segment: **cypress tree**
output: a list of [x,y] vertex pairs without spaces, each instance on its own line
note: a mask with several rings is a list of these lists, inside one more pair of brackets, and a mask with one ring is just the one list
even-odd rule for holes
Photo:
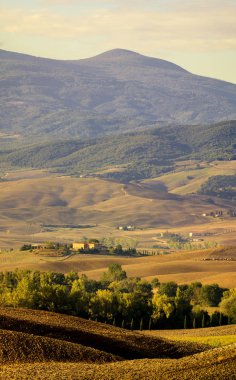
[[130,330],[133,330],[134,328],[134,322],[133,317],[130,324]]
[[211,314],[210,317],[209,325],[212,327],[213,325],[213,314]]
[[205,326],[205,314],[203,314],[202,319],[202,328],[206,327]]
[[193,322],[193,327],[195,330],[196,326],[196,319],[194,317]]
[[143,329],[143,319],[141,319],[140,322],[140,331],[144,330]]
[[222,313],[220,313],[219,318],[219,326],[223,325],[222,324]]
[[184,319],[184,329],[187,329],[187,317],[185,314]]
[[152,319],[150,317],[149,322],[149,326],[148,327],[150,331],[152,328]]

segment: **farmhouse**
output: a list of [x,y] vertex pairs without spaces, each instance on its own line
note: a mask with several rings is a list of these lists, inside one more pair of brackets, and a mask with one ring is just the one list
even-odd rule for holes
[[[49,243],[32,243],[31,246],[32,249],[45,249],[49,248]],[[52,248],[51,246],[50,248]],[[53,247],[54,249],[54,246]]]
[[116,227],[118,228],[118,230],[130,231],[134,231],[135,230],[135,226],[131,225],[128,225],[124,226],[120,226]]
[[87,250],[100,249],[102,248],[101,244],[94,242],[77,242],[73,243],[72,249],[77,251],[82,249]]

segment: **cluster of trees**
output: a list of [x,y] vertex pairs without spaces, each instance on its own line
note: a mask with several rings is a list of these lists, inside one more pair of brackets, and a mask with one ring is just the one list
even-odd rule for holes
[[65,244],[57,242],[48,242],[37,245],[27,244],[23,244],[20,248],[21,251],[30,251],[30,252],[34,251],[38,252],[38,249],[42,249],[45,252],[47,252],[47,249],[52,255],[52,251],[55,251],[55,253],[65,256],[70,254],[71,252],[72,244]]
[[217,247],[219,245],[215,242],[211,241],[204,241],[202,242],[195,243],[189,242],[184,243],[178,242],[168,242],[169,246],[174,249],[183,250],[197,250],[213,248]]
[[[127,278],[126,273],[119,264],[111,264],[99,281],[91,280],[84,275],[79,276],[74,271],[65,275],[61,273],[45,272],[22,270],[0,273],[0,306],[22,307],[47,310],[75,315],[132,329],[171,328],[183,328],[213,326],[232,322],[236,322],[236,289],[227,290],[220,287],[216,284],[210,285],[203,285],[198,282],[187,285],[178,286],[175,282],[161,283],[156,278],[150,283],[139,278]],[[217,306],[220,304],[221,310],[209,316],[205,310],[205,306]]]
[[110,247],[109,249],[109,253],[111,254],[123,256],[135,256],[137,255],[137,251],[136,248],[129,248],[125,249],[122,247],[123,246],[119,244],[115,247]]
[[[108,246],[104,244],[104,248],[105,248],[107,254],[122,256],[135,256],[139,254],[136,249],[137,248],[132,247],[128,246],[130,247],[124,248],[121,244],[113,245],[108,245]],[[81,249],[80,248],[79,253],[100,253],[101,249],[99,248],[95,248],[93,249]],[[89,240],[89,242],[95,242],[99,243],[99,241],[95,239],[91,239],[93,240]],[[103,243],[105,240],[106,239],[103,239]]]
[[112,248],[117,246],[121,246],[126,250],[130,249],[137,248],[138,242],[139,241],[134,238],[128,237],[103,237],[100,242],[104,245]]
[[207,182],[206,182],[201,186],[200,193],[203,194],[214,196],[227,199],[236,200],[236,175],[221,175],[217,176],[213,176],[209,178]]

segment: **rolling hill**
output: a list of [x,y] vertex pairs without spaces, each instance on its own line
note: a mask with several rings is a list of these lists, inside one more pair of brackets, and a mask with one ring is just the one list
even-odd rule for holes
[[[0,308],[1,328],[6,331],[16,331],[15,337],[20,336],[26,341],[29,333],[39,337],[48,337],[48,343],[46,340],[45,345],[51,346],[49,337],[59,341],[63,341],[76,344],[79,349],[82,346],[87,349],[87,359],[81,355],[85,361],[95,362],[124,360],[125,359],[155,358],[159,357],[166,358],[178,358],[189,354],[189,348],[191,347],[192,354],[201,351],[201,347],[196,346],[180,345],[169,342],[161,338],[140,336],[139,334],[105,324],[87,320],[77,317],[62,315],[54,313],[37,310],[23,309],[8,309]],[[95,352],[93,357],[93,350],[101,350],[106,352],[101,353],[101,358],[97,357]],[[65,351],[65,356],[64,361],[69,361]],[[71,361],[76,361],[76,357],[74,356]],[[77,357],[77,361],[81,361],[81,357]],[[50,359],[49,357],[44,359]]]
[[194,75],[174,64],[160,59],[146,57],[134,52],[120,49],[116,49],[91,58],[75,61],[62,61],[46,59],[0,50],[1,75],[0,79],[2,100],[0,129],[2,133],[11,134],[29,138],[47,136],[66,138],[103,136],[109,134],[146,128],[153,125],[174,124],[203,124],[236,118],[235,106],[236,102],[236,85],[218,80]]
[[[236,349],[235,344],[213,349],[209,346],[192,342],[175,341],[160,337],[155,333],[146,335],[140,332],[129,331],[108,325],[75,317],[40,311],[17,309],[6,309],[0,308],[0,344],[1,350],[0,359],[1,363],[0,378],[7,380],[11,379],[22,380],[31,378],[32,376],[36,379],[78,379],[103,379],[108,380],[121,379],[162,379],[166,380],[191,379],[212,379],[216,377],[220,380],[226,379],[235,379],[235,369]],[[233,326],[224,326],[222,331],[226,334],[230,334]],[[214,328],[210,328],[211,334],[214,335]],[[219,332],[220,328],[216,328],[216,336]],[[122,356],[114,355],[118,353]]]
[[181,227],[209,223],[201,214],[220,209],[225,210],[234,209],[234,202],[197,194],[180,195],[169,193],[151,183],[129,184],[125,186],[121,184],[100,179],[86,178],[76,178],[50,176],[46,178],[40,178],[16,180],[9,180],[0,182],[0,204],[2,212],[0,218],[5,229],[9,229],[12,222],[16,224],[23,222],[24,223],[52,224],[99,225],[115,228],[119,225],[126,225],[131,224],[141,228],[155,227],[164,228],[169,228],[177,226]]

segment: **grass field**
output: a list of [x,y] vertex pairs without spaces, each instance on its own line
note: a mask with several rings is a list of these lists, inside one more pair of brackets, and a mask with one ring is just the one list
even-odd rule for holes
[[180,342],[193,342],[197,343],[204,344],[214,347],[219,347],[232,344],[236,344],[236,325],[229,325],[227,326],[223,326],[204,328],[205,329],[199,328],[194,329],[176,330],[169,330],[149,331],[145,331],[145,334],[149,336],[156,336],[161,337]]
[[[235,361],[236,357],[236,344],[231,344],[216,348],[212,348],[208,345],[191,341],[172,340],[161,335],[165,336],[165,331],[143,332],[133,332],[108,325],[69,316],[47,312],[21,309],[2,309],[0,311],[0,379],[8,380],[41,379],[103,379],[107,380],[124,379],[160,380],[207,379],[234,380],[236,375]],[[209,337],[225,335],[235,333],[235,325],[201,330],[210,331]],[[191,331],[193,338],[199,338],[198,329]],[[179,330],[179,336],[189,330]]]

